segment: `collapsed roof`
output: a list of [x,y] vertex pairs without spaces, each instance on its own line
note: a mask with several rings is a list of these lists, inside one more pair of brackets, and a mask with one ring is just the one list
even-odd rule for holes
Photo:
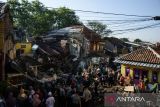
[[57,30],[50,31],[47,36],[50,37],[56,37],[54,38],[61,37],[70,37],[81,38],[82,34],[83,35],[90,41],[97,41],[101,40],[100,35],[88,28],[84,26],[79,25],[77,26],[73,26],[64,28]]

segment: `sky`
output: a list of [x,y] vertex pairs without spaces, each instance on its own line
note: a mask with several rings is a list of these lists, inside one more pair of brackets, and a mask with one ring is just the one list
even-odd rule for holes
[[[62,7],[67,7],[71,9],[78,10],[95,11],[109,13],[128,14],[134,15],[147,16],[160,16],[160,0],[38,0],[41,2],[46,6],[49,7],[57,8]],[[160,25],[158,25],[158,27],[148,29],[140,30],[132,32],[121,34],[116,34],[119,32],[115,32],[109,36],[112,36],[120,38],[125,37],[132,41],[137,38],[141,39],[145,41],[154,42],[160,42]],[[86,19],[87,20],[133,20],[137,20],[145,18],[136,17],[131,17],[117,16],[105,14],[106,15],[101,14],[97,14],[80,12],[76,12],[76,15],[78,15],[81,21],[85,23],[87,23]],[[101,21],[105,24],[108,25],[108,29],[111,29],[112,31],[117,30],[122,30],[130,28],[135,28],[147,26],[151,26],[149,25],[160,23],[160,21],[149,21],[139,22],[133,23],[135,22],[130,22],[119,24],[115,24],[118,22],[114,22],[108,21],[110,22],[105,21]],[[0,0],[1,1],[7,2],[6,1],[6,0]],[[31,1],[33,0],[28,0]]]

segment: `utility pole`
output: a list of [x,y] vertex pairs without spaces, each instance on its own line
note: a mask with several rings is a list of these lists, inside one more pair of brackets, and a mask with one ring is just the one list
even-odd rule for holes
[[151,17],[154,19],[152,20],[160,20],[160,16]]

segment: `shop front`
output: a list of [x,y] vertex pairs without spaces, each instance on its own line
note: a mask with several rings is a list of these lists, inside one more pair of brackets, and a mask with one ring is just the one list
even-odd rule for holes
[[160,69],[148,68],[141,67],[139,66],[135,66],[122,64],[121,67],[121,73],[124,77],[130,75],[133,80],[134,84],[138,84],[139,82],[139,80],[143,80],[145,83],[146,81],[155,83],[157,82],[160,83]]

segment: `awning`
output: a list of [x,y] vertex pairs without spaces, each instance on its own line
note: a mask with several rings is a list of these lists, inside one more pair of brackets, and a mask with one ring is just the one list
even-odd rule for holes
[[129,61],[125,61],[117,59],[113,61],[116,63],[126,64],[130,65],[139,66],[153,68],[160,68],[160,64],[153,64],[140,62]]

